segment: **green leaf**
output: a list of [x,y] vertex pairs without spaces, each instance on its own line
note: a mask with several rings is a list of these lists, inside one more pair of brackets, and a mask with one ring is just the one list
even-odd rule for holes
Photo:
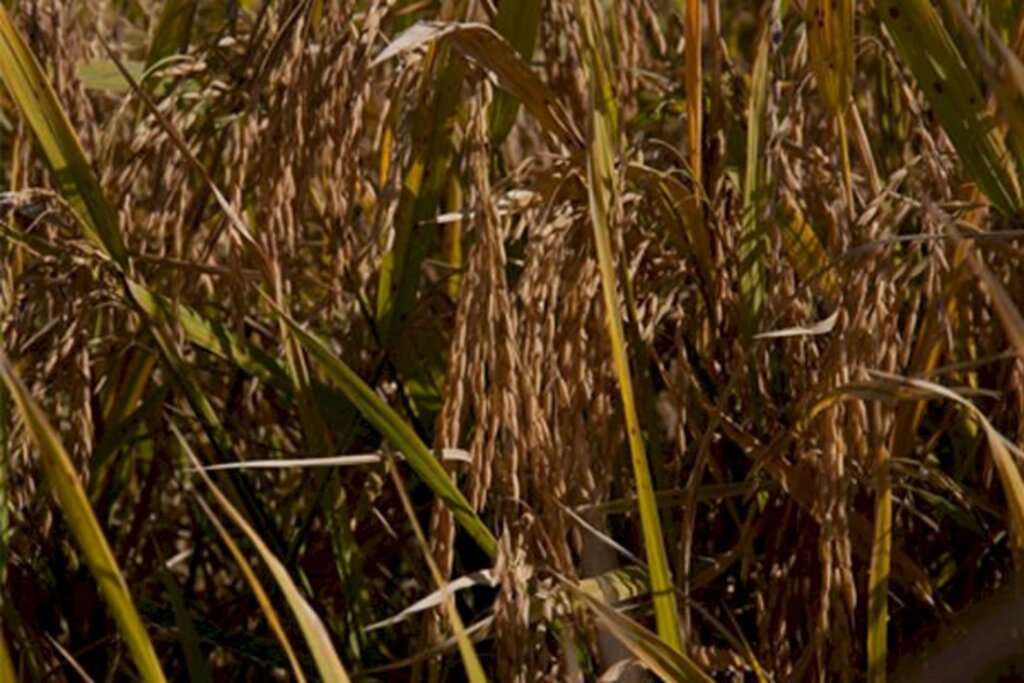
[[564,582],[572,594],[592,611],[602,625],[626,647],[646,667],[667,681],[710,683],[714,680],[701,670],[699,666],[677,648],[612,607],[593,594],[570,583]]
[[41,67],[16,29],[6,9],[0,5],[0,77],[32,130],[65,199],[91,239],[112,259],[122,266],[126,261],[126,253],[117,228],[117,223],[74,131]]
[[1020,185],[1013,164],[988,112],[986,99],[930,0],[874,0],[879,15],[894,38],[901,56],[913,73],[921,89],[958,153],[968,174],[1001,212],[1010,216],[1017,215],[1022,205]]
[[332,381],[390,444],[404,455],[410,465],[423,481],[451,510],[456,520],[488,555],[493,557],[497,549],[496,539],[479,518],[432,451],[427,447],[411,427],[390,407],[349,367],[331,351],[323,341],[306,331],[288,316],[283,316],[300,343]]
[[66,450],[42,410],[31,396],[4,354],[0,351],[0,375],[21,415],[27,430],[36,446],[42,468],[62,510],[69,529],[84,557],[86,564],[95,578],[141,676],[145,681],[164,682],[165,678],[152,643],[142,623],[122,573]]
[[591,220],[601,278],[604,304],[612,350],[612,358],[619,386],[639,506],[644,545],[651,576],[651,586],[659,635],[673,649],[682,652],[681,630],[678,619],[678,608],[648,459],[643,442],[626,345],[611,243],[609,219],[616,191],[614,164],[617,134],[617,107],[606,67],[607,57],[601,50],[601,43],[596,34],[597,19],[595,6],[588,0],[581,0],[576,4],[583,21],[592,87],[591,98],[591,137],[587,158],[587,185]]
[[165,0],[157,23],[146,59],[147,68],[167,57],[185,50],[188,44],[194,15],[197,5],[196,0]]
[[[323,681],[346,683],[350,680],[322,621],[303,596],[285,567],[255,530],[205,472],[181,433],[172,425],[173,430],[182,448],[188,456],[220,507],[244,534],[255,548],[281,590],[307,642]],[[204,506],[210,518],[219,528],[219,523],[212,511]]]
[[[516,2],[501,2],[494,23],[494,28],[516,51],[524,61],[529,62],[535,49],[540,24],[542,0],[520,0]],[[498,145],[506,138],[514,123],[520,107],[519,100],[503,90],[496,93],[489,114],[489,131],[492,144]]]
[[209,320],[191,308],[181,305],[174,305],[165,297],[153,293],[139,282],[126,278],[126,285],[136,305],[148,317],[152,319],[160,315],[171,317],[181,328],[188,340],[206,351],[230,362],[244,372],[279,390],[290,393],[291,381],[286,371],[275,358],[258,348],[237,337],[221,323]]

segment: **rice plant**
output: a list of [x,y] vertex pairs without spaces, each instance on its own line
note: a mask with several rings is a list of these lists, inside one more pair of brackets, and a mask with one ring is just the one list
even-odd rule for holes
[[1024,671],[1020,594],[1024,544],[1024,232],[1024,7],[1011,0],[338,0],[37,0],[0,6],[0,680],[605,681],[1001,680]]

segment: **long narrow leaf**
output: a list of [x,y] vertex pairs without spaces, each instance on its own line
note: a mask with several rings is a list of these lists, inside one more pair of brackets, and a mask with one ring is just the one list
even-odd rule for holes
[[809,4],[808,29],[811,62],[822,97],[835,115],[839,134],[839,143],[844,187],[848,209],[852,212],[853,208],[852,177],[845,115],[850,105],[854,76],[854,11],[853,0],[811,0]]
[[213,525],[244,576],[267,620],[268,625],[284,651],[297,681],[304,683],[305,678],[297,657],[285,631],[279,615],[272,603],[268,593],[259,579],[254,569],[214,512],[202,498],[197,496],[197,502],[207,515]]
[[0,5],[0,77],[32,130],[60,188],[60,192],[84,227],[88,236],[115,261],[123,265],[126,257],[115,219],[76,135],[50,84],[38,62],[16,29],[6,9]]
[[1019,558],[1024,557],[1024,483],[1015,454],[1020,458],[1021,454],[1017,453],[1011,454],[1011,449],[1016,449],[1004,436],[997,431],[988,419],[975,404],[949,388],[932,382],[916,378],[902,377],[879,372],[873,372],[881,379],[908,386],[934,396],[950,400],[967,410],[969,415],[980,425],[987,440],[992,457],[1001,481],[1012,521],[1011,530],[1011,544]]
[[415,510],[409,497],[404,483],[395,465],[395,461],[392,457],[388,462],[388,469],[394,483],[403,507],[435,584],[442,593],[442,601],[457,642],[467,679],[472,683],[487,683],[481,662],[457,608],[452,593],[448,591],[446,583],[416,516]]
[[205,350],[229,361],[243,371],[277,389],[289,393],[290,381],[285,370],[277,360],[236,335],[224,325],[209,320],[187,306],[172,306],[169,300],[154,293],[137,281],[127,280],[126,284],[136,305],[150,318],[173,311],[173,317],[189,341]]
[[[689,135],[689,150],[690,172],[693,178],[695,188],[701,188],[703,181],[702,161],[703,129],[703,96],[702,37],[703,27],[701,6],[703,0],[687,0],[684,15],[684,26],[686,42],[684,57],[688,131]],[[682,0],[676,0],[680,5]]]
[[673,649],[682,652],[682,637],[678,616],[678,610],[649,463],[643,442],[626,347],[608,219],[615,193],[614,158],[616,113],[608,110],[616,106],[613,99],[605,97],[610,90],[604,58],[599,51],[595,34],[597,21],[593,5],[587,0],[580,0],[577,5],[583,18],[590,56],[589,62],[592,82],[591,137],[587,158],[587,182],[591,221],[601,277],[603,298],[615,370],[619,386],[639,504],[644,546],[651,576],[651,586],[659,635]]
[[744,334],[749,337],[755,332],[766,295],[765,266],[763,262],[765,258],[767,234],[761,218],[761,213],[765,190],[763,161],[761,156],[768,92],[770,32],[770,17],[760,31],[753,68],[747,119],[747,143],[743,193],[742,229],[738,246],[740,274],[740,323]]
[[419,476],[449,508],[457,521],[486,553],[493,557],[497,549],[497,540],[477,515],[437,458],[407,423],[377,395],[359,376],[331,351],[323,341],[305,330],[289,317],[284,317],[300,343],[328,376],[365,417],[388,441],[392,447],[401,452]]
[[152,38],[146,60],[147,68],[164,58],[182,51],[187,47],[197,4],[196,0],[164,0],[162,8]]
[[1024,318],[1014,303],[1012,297],[999,280],[991,271],[980,257],[973,251],[968,251],[967,256],[968,263],[992,299],[996,312],[1002,323],[1008,339],[1019,356],[1024,359]]
[[375,58],[374,63],[379,64],[399,54],[429,42],[443,40],[450,41],[454,47],[495,75],[500,86],[521,101],[531,112],[541,125],[573,149],[581,147],[581,136],[567,111],[553,92],[528,66],[513,47],[493,29],[485,24],[424,22],[414,26],[397,38]]
[[[280,588],[307,642],[321,677],[325,681],[348,683],[349,677],[330,639],[328,632],[319,617],[302,595],[286,568],[242,515],[199,466],[197,470],[218,504],[231,520],[244,534],[256,549]],[[174,427],[175,435],[193,464],[198,467],[199,462],[180,432]]]
[[575,597],[592,611],[603,626],[634,654],[641,663],[667,681],[710,683],[714,680],[700,669],[692,660],[675,647],[587,591],[581,589],[568,582],[564,583]]
[[108,605],[141,676],[147,681],[162,682],[165,678],[152,643],[141,621],[122,573],[68,454],[46,416],[25,387],[4,354],[0,351],[0,374],[37,448],[41,465],[63,512],[67,524]]
[[789,259],[799,275],[830,304],[836,305],[840,296],[838,274],[818,236],[806,220],[800,207],[789,193],[784,193],[782,205],[780,209],[780,230],[783,246]]

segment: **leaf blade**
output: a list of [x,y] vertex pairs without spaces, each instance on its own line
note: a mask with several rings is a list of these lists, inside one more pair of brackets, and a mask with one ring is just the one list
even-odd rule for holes
[[73,536],[110,609],[140,674],[144,680],[160,683],[166,680],[151,640],[143,625],[122,573],[70,459],[58,436],[40,407],[32,397],[3,352],[0,352],[0,375],[21,415],[40,455],[40,460]]
[[975,79],[942,22],[938,12],[928,0],[875,0],[881,19],[894,38],[901,55],[914,74],[921,89],[960,156],[966,171],[1001,212],[1012,217],[1022,209],[1021,189],[1017,175],[1008,153],[992,123],[985,100]]
[[126,261],[126,252],[117,229],[117,223],[71,124],[42,68],[15,27],[6,8],[0,5],[0,77],[32,130],[65,199],[91,239],[112,259],[122,266]]
[[[307,642],[319,672],[325,681],[348,683],[349,677],[332,643],[323,622],[302,595],[286,568],[259,535],[201,467],[197,467],[197,471],[220,507],[249,540],[263,560],[285,597]],[[181,445],[195,466],[200,464],[180,432],[172,424],[172,429]]]
[[391,445],[405,456],[410,465],[439,498],[451,509],[456,520],[488,555],[493,557],[497,550],[497,540],[473,510],[469,503],[433,454],[410,426],[397,415],[360,377],[329,349],[321,339],[306,331],[287,315],[281,314],[300,343],[326,374],[376,429],[387,438]]

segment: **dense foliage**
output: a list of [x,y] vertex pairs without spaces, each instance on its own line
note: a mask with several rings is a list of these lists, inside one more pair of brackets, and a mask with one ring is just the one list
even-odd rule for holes
[[[0,5],[0,636],[0,680],[643,680],[884,680],[887,675],[997,676],[1013,667],[1021,625],[1006,609],[1024,553],[1024,365],[1021,171],[1024,155],[1024,9],[1016,0],[144,0],[34,0]],[[968,622],[976,632],[967,658],[954,655],[965,644],[928,645]]]

